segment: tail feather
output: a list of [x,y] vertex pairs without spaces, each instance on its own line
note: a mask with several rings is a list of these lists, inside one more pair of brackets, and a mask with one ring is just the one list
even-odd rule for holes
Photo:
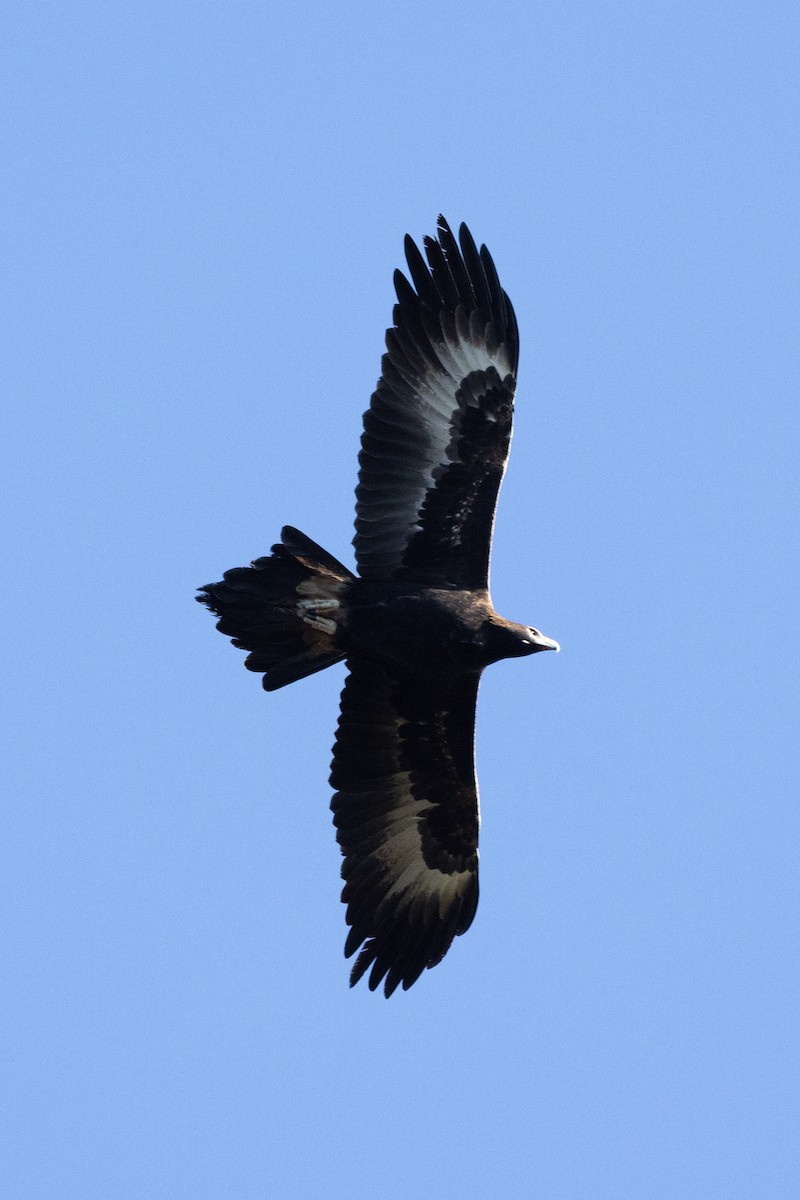
[[285,526],[281,534],[281,542],[272,547],[271,555],[256,559],[250,567],[234,568],[224,573],[223,580],[200,588],[197,598],[219,617],[217,628],[232,639],[234,645],[250,652],[244,664],[250,670],[264,674],[263,686],[271,691],[316,672],[344,658],[346,654],[337,637],[342,598],[353,576],[350,571],[309,538],[293,527]]

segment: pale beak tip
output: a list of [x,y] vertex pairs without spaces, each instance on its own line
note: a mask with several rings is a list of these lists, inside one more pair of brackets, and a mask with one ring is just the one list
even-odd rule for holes
[[537,631],[532,631],[535,635],[534,640],[536,646],[542,650],[552,650],[560,653],[560,644],[555,640],[545,636]]

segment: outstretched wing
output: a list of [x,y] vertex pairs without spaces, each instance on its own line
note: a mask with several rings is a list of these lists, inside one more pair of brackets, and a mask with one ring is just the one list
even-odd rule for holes
[[518,354],[518,332],[513,307],[499,283],[491,256],[484,245],[479,253],[465,224],[459,228],[460,247],[443,217],[438,217],[437,239],[424,238],[427,265],[415,243],[406,236],[405,250],[413,286],[399,270],[395,274],[394,327],[387,331],[381,378],[365,415],[357,492],[355,549],[361,575],[372,579],[405,578],[447,586],[477,588],[487,586],[491,537],[496,501],[509,450]]
[[384,991],[388,997],[400,983],[407,990],[425,969],[440,963],[455,936],[465,932],[474,917],[478,899],[478,799],[474,765],[474,724],[479,674],[449,679],[429,678],[354,655],[343,692],[330,781],[336,792],[331,804],[338,840],[345,858],[342,869],[349,934],[344,951],[348,957],[364,944],[352,970],[351,986],[370,970],[369,987],[374,990],[385,977]]

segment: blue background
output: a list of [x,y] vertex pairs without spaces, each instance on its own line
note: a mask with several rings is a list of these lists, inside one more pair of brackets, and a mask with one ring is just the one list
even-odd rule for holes
[[[3,17],[3,458],[4,981],[1,1194],[15,1200],[532,1196],[546,1200],[696,1200],[799,1196],[797,439],[798,427],[798,9],[791,3],[413,3],[408,4],[29,3]],[[432,233],[439,210],[489,244],[520,321],[522,348],[516,431],[494,544],[493,593],[498,610],[560,639],[563,653],[492,667],[482,686],[477,739],[483,810],[481,909],[471,931],[406,995],[349,991],[327,775],[342,667],[268,697],[192,597],[193,588],[265,551],[290,521],[348,562],[360,418],[375,382],[404,232]]]

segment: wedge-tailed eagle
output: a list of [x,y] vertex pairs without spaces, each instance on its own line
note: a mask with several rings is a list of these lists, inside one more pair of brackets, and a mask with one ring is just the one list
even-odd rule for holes
[[424,238],[425,258],[409,236],[404,242],[410,281],[398,270],[393,278],[397,295],[379,382],[364,418],[355,522],[357,576],[298,530],[286,526],[270,555],[225,572],[223,581],[201,587],[198,599],[220,618],[216,627],[249,653],[244,666],[262,675],[269,692],[344,659],[347,666],[330,778],[349,927],[345,956],[360,950],[351,974],[351,986],[369,971],[369,988],[406,989],[444,957],[454,938],[469,928],[477,908],[479,807],[474,761],[475,701],[483,668],[497,660],[560,648],[536,629],[505,620],[494,611],[489,593],[489,558],[495,506],[509,451],[518,357],[518,332],[514,312],[485,245],[479,251],[463,223],[457,241],[443,217],[439,217],[436,238]]

